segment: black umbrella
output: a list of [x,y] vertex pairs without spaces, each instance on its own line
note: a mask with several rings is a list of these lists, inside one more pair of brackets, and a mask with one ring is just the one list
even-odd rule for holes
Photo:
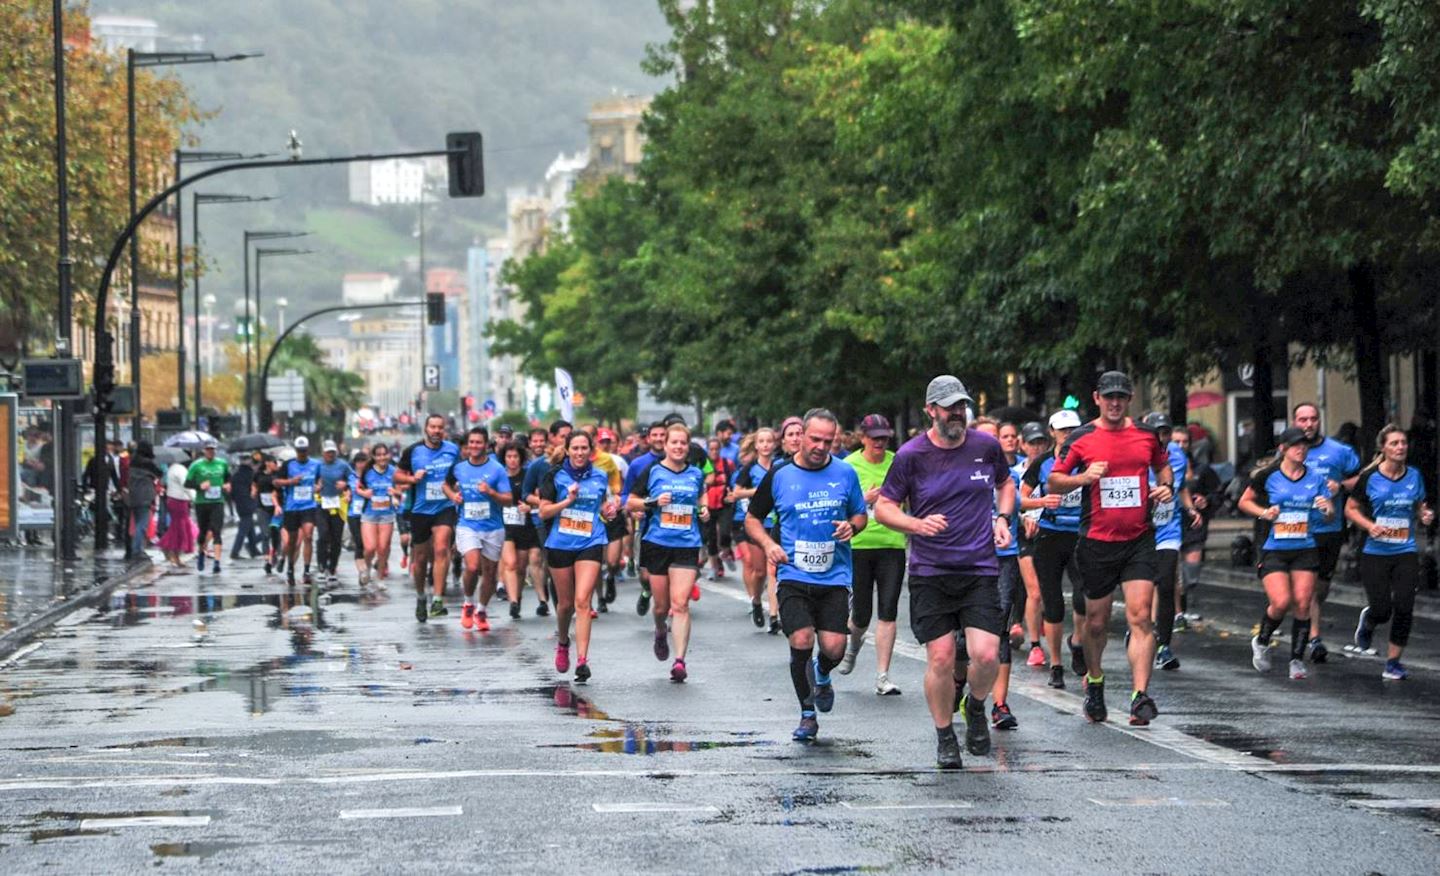
[[286,441],[276,436],[264,432],[260,433],[251,433],[236,438],[228,443],[227,452],[241,452],[257,450],[264,450],[285,445]]
[[188,464],[190,460],[190,456],[188,452],[178,447],[162,447],[154,448],[154,460],[161,465],[168,466],[177,462],[184,464]]

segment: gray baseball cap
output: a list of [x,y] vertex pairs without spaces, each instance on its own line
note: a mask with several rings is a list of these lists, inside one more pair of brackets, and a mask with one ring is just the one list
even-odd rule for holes
[[1043,423],[1032,421],[1024,424],[1021,430],[1021,438],[1024,443],[1031,443],[1049,438]]
[[931,380],[927,388],[926,397],[926,404],[937,404],[943,407],[948,407],[962,401],[974,403],[972,398],[961,381],[953,375],[940,375]]
[[1101,375],[1097,383],[1096,392],[1102,397],[1112,395],[1123,395],[1133,397],[1134,393],[1133,385],[1130,379],[1125,373],[1118,371],[1107,371]]

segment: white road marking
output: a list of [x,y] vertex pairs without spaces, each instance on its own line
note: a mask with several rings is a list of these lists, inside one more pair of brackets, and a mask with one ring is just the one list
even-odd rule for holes
[[900,804],[876,804],[854,803],[847,801],[840,801],[840,805],[844,808],[859,811],[955,810],[972,808],[973,804],[963,801],[928,803]]
[[339,819],[364,819],[459,816],[463,814],[462,806],[456,806],[373,809],[343,810],[339,813]]
[[592,803],[593,810],[598,813],[614,814],[623,813],[696,813],[719,814],[720,810],[715,806],[707,805],[658,802],[634,802],[630,803]]
[[1174,797],[1137,797],[1135,798],[1088,798],[1091,803],[1103,807],[1159,807],[1210,808],[1228,807],[1230,805],[1227,801],[1211,798],[1202,798],[1190,799]]
[[81,820],[80,830],[99,830],[136,827],[202,827],[211,824],[211,815],[202,816],[141,816],[106,818],[91,818]]
[[1359,806],[1380,809],[1440,809],[1440,799],[1392,799],[1390,800],[1359,800],[1349,801]]
[[2,662],[0,662],[0,667],[10,667],[24,659],[28,655],[44,646],[44,641],[37,641],[26,645],[15,652]]

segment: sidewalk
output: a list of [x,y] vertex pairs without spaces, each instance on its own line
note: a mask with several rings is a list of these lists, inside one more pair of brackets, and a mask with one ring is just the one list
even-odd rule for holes
[[51,625],[69,612],[103,597],[112,587],[141,575],[153,567],[148,559],[126,562],[121,549],[115,548],[97,557],[89,544],[81,546],[78,559],[62,567],[57,565],[51,545],[40,546],[0,546],[0,659],[6,657],[36,633]]

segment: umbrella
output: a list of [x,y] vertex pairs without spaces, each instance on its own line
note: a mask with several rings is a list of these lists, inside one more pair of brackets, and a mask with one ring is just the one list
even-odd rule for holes
[[286,443],[279,437],[266,433],[251,433],[236,438],[229,443],[226,448],[228,452],[241,452],[257,450],[265,450],[269,448],[282,446]]
[[189,455],[183,448],[163,446],[158,448],[154,448],[154,458],[157,464],[168,466],[177,462],[184,464],[190,461]]
[[1219,393],[1212,391],[1197,391],[1189,393],[1187,400],[1187,410],[1195,410],[1219,404],[1225,400],[1225,397]]
[[191,430],[178,433],[167,438],[164,442],[164,447],[175,447],[185,449],[201,449],[206,442],[217,441],[214,437],[205,431]]

